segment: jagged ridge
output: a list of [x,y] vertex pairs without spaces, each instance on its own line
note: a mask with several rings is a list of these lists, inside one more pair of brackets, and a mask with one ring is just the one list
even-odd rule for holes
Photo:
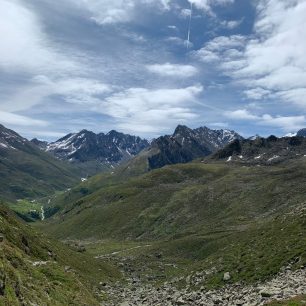
[[152,142],[151,147],[159,152],[148,158],[150,170],[151,169],[159,168],[169,164],[184,163],[189,162],[196,158],[207,156],[235,140],[236,139],[242,140],[243,138],[235,132],[230,130],[213,130],[206,127],[202,127],[195,129],[191,129],[186,126],[179,125],[171,136],[169,135],[160,137]]
[[69,134],[53,143],[47,144],[46,151],[47,151],[53,154],[58,158],[64,160],[68,160],[72,162],[80,162],[97,161],[101,163],[119,163],[132,157],[138,154],[140,151],[149,146],[149,142],[146,140],[139,137],[121,133],[113,130],[106,134],[102,133],[96,134],[90,131],[84,130],[78,133]]

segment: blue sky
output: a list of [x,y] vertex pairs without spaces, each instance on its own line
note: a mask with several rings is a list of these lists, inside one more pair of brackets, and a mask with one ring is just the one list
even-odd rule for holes
[[[306,25],[306,0],[61,0],[0,0],[0,122],[25,136],[51,140],[85,128],[97,132],[106,132],[112,129],[149,138],[172,132],[179,123],[194,127],[204,126],[233,129],[245,136],[274,134],[280,136],[306,126],[306,41],[303,36]],[[190,43],[187,42],[191,6]]]

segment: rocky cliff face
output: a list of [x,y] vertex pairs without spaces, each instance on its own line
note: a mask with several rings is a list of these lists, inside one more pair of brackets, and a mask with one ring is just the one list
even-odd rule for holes
[[138,154],[140,151],[149,146],[149,142],[146,140],[136,136],[133,136],[113,131],[106,134],[101,133],[97,134],[83,129],[80,133],[69,134],[55,142],[48,144],[45,150],[53,154],[58,158],[64,160],[68,160],[72,162],[80,162],[97,161],[101,163],[111,164],[114,163],[119,163],[124,160],[126,160]]
[[280,162],[305,156],[306,148],[306,139],[303,137],[286,137],[278,138],[273,135],[267,138],[263,138],[259,137],[254,140],[236,140],[219,151],[214,154],[211,158],[217,160],[222,160],[226,159],[227,162],[236,162],[254,164],[271,164]]
[[168,164],[185,163],[197,158],[207,156],[235,140],[235,139],[242,140],[243,138],[235,132],[230,130],[212,130],[206,127],[202,127],[195,129],[191,129],[185,126],[179,125],[171,136],[163,136],[153,141],[151,146],[159,152],[149,158],[149,167],[152,169],[159,168]]
[[302,137],[306,137],[306,128],[299,130],[296,135],[297,136]]

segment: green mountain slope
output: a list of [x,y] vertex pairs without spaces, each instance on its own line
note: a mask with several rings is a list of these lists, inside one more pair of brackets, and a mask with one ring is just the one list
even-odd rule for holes
[[129,180],[122,179],[115,174],[95,177],[57,198],[53,203],[59,208],[63,209],[54,219],[50,225],[58,235],[81,237],[101,237],[155,239],[208,231],[212,229],[237,227],[252,222],[258,218],[277,215],[305,201],[304,191],[306,178],[304,174],[306,166],[304,160],[298,160],[289,164],[270,167],[246,167],[223,164],[214,164],[192,163],[184,165],[169,166]]
[[57,190],[61,190],[67,188],[80,181],[80,177],[79,170],[68,164],[60,161],[48,154],[42,151],[36,146],[13,131],[6,128],[0,125],[0,171],[1,175],[0,180],[0,194],[2,199],[7,199],[12,200],[16,199],[40,197],[51,193]]
[[[218,286],[224,284],[223,275],[226,271],[232,271],[232,281],[242,281],[252,282],[267,278],[276,273],[291,260],[298,258],[298,266],[306,264],[306,166],[305,157],[287,163],[273,166],[244,166],[232,164],[208,164],[197,162],[165,167],[131,179],[114,175],[95,177],[53,200],[53,204],[59,209],[58,213],[41,226],[48,232],[60,238],[100,240],[111,239],[125,245],[126,241],[135,241],[136,247],[132,263],[141,268],[144,262],[151,267],[147,274],[159,269],[160,262],[151,255],[162,253],[166,261],[181,267],[180,272],[164,270],[166,280],[169,276],[192,271],[215,269],[215,273],[205,280],[206,286]],[[139,250],[136,245],[141,242],[151,246]]]
[[15,216],[0,203],[0,305],[48,305],[52,306],[57,305],[99,305],[98,300],[94,297],[93,288],[93,282],[97,282],[97,280],[107,280],[118,276],[117,272],[108,266],[95,260],[87,255],[78,253],[43,235],[38,233],[25,224],[17,220]]

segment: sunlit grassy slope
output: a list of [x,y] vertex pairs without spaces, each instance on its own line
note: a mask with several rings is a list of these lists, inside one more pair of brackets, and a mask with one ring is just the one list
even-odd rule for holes
[[116,278],[120,275],[113,268],[84,254],[80,254],[45,236],[38,233],[29,226],[19,220],[8,210],[0,204],[0,305],[48,305],[52,306],[57,305],[100,305],[94,294],[93,287],[98,281]]

